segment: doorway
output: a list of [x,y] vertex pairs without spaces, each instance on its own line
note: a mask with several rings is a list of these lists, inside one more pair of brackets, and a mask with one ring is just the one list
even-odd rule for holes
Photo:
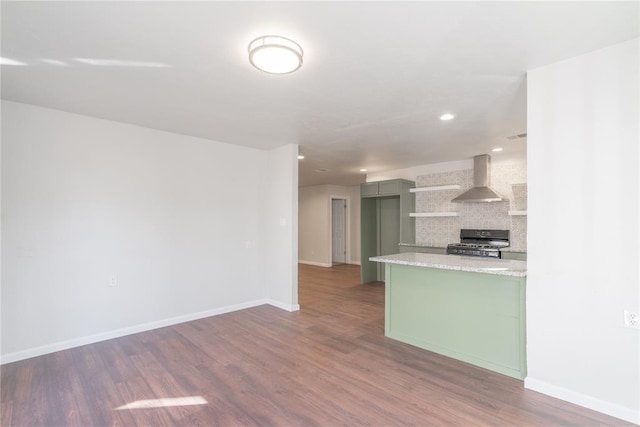
[[347,199],[343,198],[339,198],[331,197],[331,261],[332,265],[343,264],[347,264]]

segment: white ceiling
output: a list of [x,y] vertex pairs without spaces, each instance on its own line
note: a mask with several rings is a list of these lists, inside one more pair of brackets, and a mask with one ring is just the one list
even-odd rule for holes
[[[300,162],[300,186],[329,183],[348,185],[364,182],[360,167],[372,172],[468,158],[497,146],[505,147],[501,156],[525,156],[526,139],[509,140],[505,137],[526,131],[526,71],[639,36],[638,2],[154,2],[2,2],[1,57],[26,65],[2,65],[2,98],[244,146],[266,149],[296,142],[307,159]],[[304,65],[297,73],[282,76],[266,75],[249,65],[246,45],[257,36],[267,34],[282,35],[296,40],[304,49]],[[437,119],[444,112],[453,112],[457,118],[447,123]]]

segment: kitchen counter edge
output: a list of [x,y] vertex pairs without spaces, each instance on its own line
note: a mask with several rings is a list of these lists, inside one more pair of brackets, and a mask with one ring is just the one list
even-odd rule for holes
[[461,271],[516,277],[526,277],[527,273],[526,267],[527,261],[497,259],[465,256],[407,252],[396,254],[371,257],[370,261],[401,265],[442,269],[446,270]]

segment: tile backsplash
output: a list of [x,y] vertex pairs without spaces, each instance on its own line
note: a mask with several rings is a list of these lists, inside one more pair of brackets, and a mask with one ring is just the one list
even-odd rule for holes
[[425,187],[456,184],[460,185],[460,189],[422,192],[416,192],[416,212],[458,212],[458,217],[416,217],[416,242],[436,246],[444,246],[448,243],[459,241],[460,228],[497,229],[510,230],[511,250],[526,251],[527,215],[509,215],[509,211],[524,211],[527,207],[526,162],[491,165],[491,187],[509,201],[486,203],[450,203],[452,199],[473,186],[473,169],[434,173],[418,176],[416,180],[416,187]]

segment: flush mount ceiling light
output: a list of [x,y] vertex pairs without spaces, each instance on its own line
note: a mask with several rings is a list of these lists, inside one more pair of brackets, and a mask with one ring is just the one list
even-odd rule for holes
[[297,70],[302,66],[303,60],[303,51],[300,45],[293,41],[287,38],[279,36],[263,36],[255,39],[248,45],[249,59],[250,63],[256,68],[264,72],[272,74],[284,74],[291,73]]
[[447,113],[440,116],[440,120],[446,121],[451,120],[455,117],[453,114]]

